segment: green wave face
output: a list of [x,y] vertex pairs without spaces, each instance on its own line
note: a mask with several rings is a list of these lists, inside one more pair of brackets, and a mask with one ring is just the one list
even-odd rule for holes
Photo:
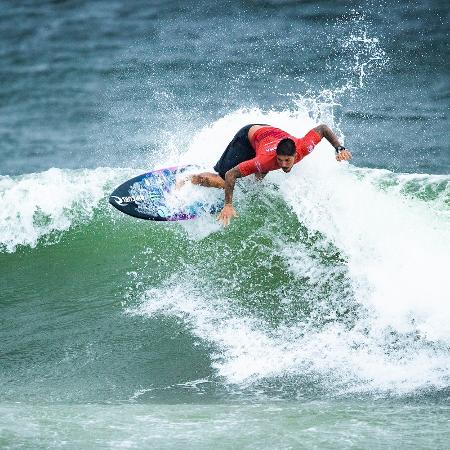
[[133,170],[105,169],[74,171],[53,169],[43,173],[0,179],[3,210],[1,220],[2,251],[0,259],[2,278],[2,342],[6,342],[3,376],[10,381],[5,386],[5,400],[76,401],[146,401],[154,398],[167,400],[251,393],[273,396],[317,395],[324,391],[336,395],[370,392],[404,394],[426,389],[439,390],[445,387],[449,375],[443,368],[448,362],[448,289],[444,283],[449,251],[448,214],[450,178],[444,176],[404,175],[325,163],[328,148],[324,148],[290,175],[274,173],[259,185],[245,178],[236,191],[236,206],[240,215],[228,229],[222,230],[212,216],[184,223],[152,223],[127,217],[107,205],[108,195],[116,184],[133,175]]

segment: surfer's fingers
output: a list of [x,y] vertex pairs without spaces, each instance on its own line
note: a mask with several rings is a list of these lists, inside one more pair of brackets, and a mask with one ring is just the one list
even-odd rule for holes
[[339,161],[346,161],[351,159],[352,157],[351,153],[345,150],[344,150],[340,152],[336,155],[336,160]]
[[216,219],[222,226],[226,227],[226,218],[221,215],[223,214],[219,214],[219,215]]

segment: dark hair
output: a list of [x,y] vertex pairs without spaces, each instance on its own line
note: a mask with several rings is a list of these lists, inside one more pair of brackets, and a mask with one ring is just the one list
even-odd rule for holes
[[280,141],[277,146],[276,151],[277,155],[282,156],[294,156],[296,153],[296,148],[295,144],[293,140],[289,138],[285,138]]

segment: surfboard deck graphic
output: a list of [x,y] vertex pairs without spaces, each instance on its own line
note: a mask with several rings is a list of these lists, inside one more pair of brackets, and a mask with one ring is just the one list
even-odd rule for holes
[[189,199],[178,198],[174,190],[177,179],[190,172],[195,172],[196,166],[189,165],[165,168],[151,171],[128,180],[115,189],[109,197],[109,203],[123,213],[141,219],[159,221],[174,221],[194,219],[202,215],[218,213],[223,207],[223,195],[191,195]]

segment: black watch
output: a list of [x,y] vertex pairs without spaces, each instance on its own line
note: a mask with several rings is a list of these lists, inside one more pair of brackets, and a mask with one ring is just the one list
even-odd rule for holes
[[336,153],[339,153],[341,151],[346,150],[346,148],[344,146],[340,145],[339,145],[336,147],[335,148]]

